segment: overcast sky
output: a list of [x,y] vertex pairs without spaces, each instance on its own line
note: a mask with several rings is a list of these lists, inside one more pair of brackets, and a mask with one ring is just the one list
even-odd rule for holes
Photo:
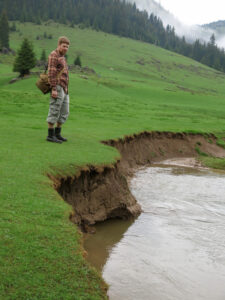
[[189,25],[194,24],[204,24],[220,20],[225,20],[225,0],[185,0],[154,0],[159,3],[167,10],[168,10],[182,22]]

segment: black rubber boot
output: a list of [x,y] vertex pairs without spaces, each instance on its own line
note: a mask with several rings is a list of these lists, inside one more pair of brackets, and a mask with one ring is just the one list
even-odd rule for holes
[[58,139],[57,139],[55,135],[55,131],[54,128],[49,128],[48,131],[48,135],[46,139],[47,141],[51,142],[60,143],[61,145],[62,141]]
[[64,142],[68,140],[67,139],[61,136],[61,127],[56,127],[55,130],[55,135],[57,139]]

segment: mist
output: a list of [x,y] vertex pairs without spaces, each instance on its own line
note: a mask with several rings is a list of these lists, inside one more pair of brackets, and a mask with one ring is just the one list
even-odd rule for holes
[[193,43],[197,38],[202,42],[208,42],[213,32],[216,38],[216,43],[218,47],[225,47],[225,35],[219,35],[216,31],[202,27],[199,25],[194,25],[190,26],[183,23],[171,13],[165,9],[157,2],[153,0],[125,0],[128,2],[133,3],[135,2],[138,9],[145,10],[150,14],[152,13],[161,19],[165,28],[168,24],[175,28],[176,34],[181,37],[185,36],[186,41]]

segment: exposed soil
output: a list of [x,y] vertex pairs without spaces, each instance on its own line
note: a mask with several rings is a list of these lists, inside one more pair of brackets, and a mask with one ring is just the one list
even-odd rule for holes
[[72,221],[81,226],[84,231],[86,231],[88,227],[87,225],[92,225],[97,222],[112,218],[125,218],[137,216],[141,211],[140,206],[130,192],[126,178],[120,171],[117,164],[114,165],[101,167],[93,167],[91,166],[81,171],[79,177],[72,179],[73,178],[61,179],[61,185],[58,187],[58,191],[65,200],[72,205],[74,210],[70,217]]
[[199,152],[216,157],[225,157],[225,149],[216,145],[216,138],[213,134],[208,135],[162,132],[143,132],[143,133],[127,136],[122,139],[105,141],[103,143],[117,148],[121,155],[121,159],[113,165],[103,166],[87,166],[82,169],[74,177],[60,178],[53,180],[58,183],[55,186],[60,195],[73,207],[73,211],[70,216],[70,220],[81,226],[84,231],[88,230],[89,226],[101,221],[112,218],[126,218],[138,216],[141,212],[141,208],[131,193],[128,186],[127,178],[132,175],[134,171],[137,167],[150,164],[154,162],[176,157],[197,157]]

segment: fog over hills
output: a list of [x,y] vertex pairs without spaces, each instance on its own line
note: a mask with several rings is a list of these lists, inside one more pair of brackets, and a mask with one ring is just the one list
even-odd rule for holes
[[208,26],[192,25],[193,26],[186,25],[180,20],[171,13],[165,9],[157,2],[153,0],[125,0],[128,2],[133,3],[135,2],[137,7],[141,10],[146,10],[150,14],[152,13],[157,16],[161,19],[165,27],[169,24],[174,27],[176,32],[178,36],[185,36],[187,41],[192,42],[199,38],[203,42],[209,42],[210,36],[214,33],[216,37],[216,42],[219,47],[225,47],[225,29],[223,33],[212,27]]
[[225,20],[218,20],[220,21],[210,23],[208,24],[203,25],[204,28],[210,29],[215,31],[217,33],[215,34],[219,42],[218,45],[224,47],[225,49]]

